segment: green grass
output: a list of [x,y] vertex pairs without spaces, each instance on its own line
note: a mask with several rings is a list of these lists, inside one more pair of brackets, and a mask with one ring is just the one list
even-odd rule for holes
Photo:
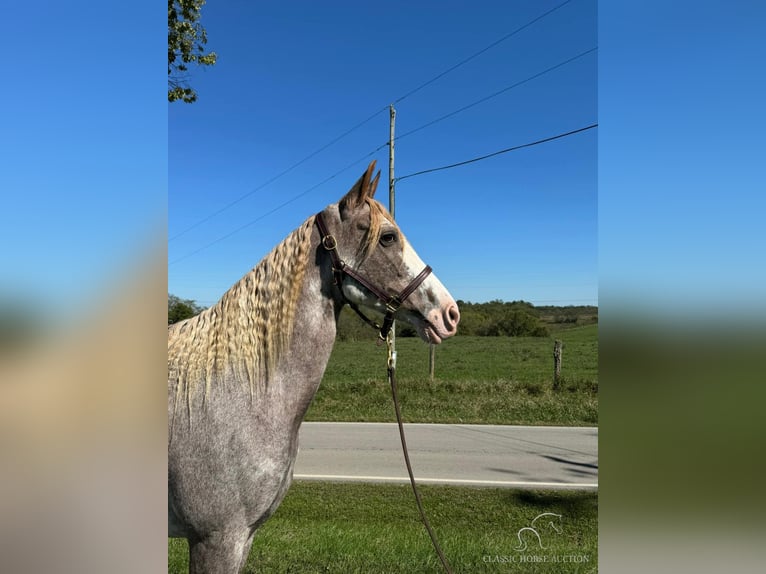
[[[557,331],[554,336],[564,342],[561,389],[555,392],[552,387],[553,365],[553,338],[510,337],[455,337],[437,347],[435,381],[431,382],[428,375],[428,346],[416,338],[397,338],[397,378],[404,419],[410,422],[471,423],[555,425],[596,425],[598,421],[598,325],[589,325]],[[370,341],[337,342],[319,390],[305,420],[313,421],[395,421],[385,370],[386,358],[385,347],[376,347],[372,335]]]
[[[249,573],[379,573],[424,574],[442,572],[425,530],[420,522],[409,485],[381,485],[296,482],[275,514],[257,533],[245,571]],[[585,573],[597,572],[597,494],[592,492],[521,491],[505,489],[480,489],[444,486],[422,486],[422,495],[427,514],[454,572]],[[530,539],[527,551],[519,552],[517,532],[544,511],[561,514],[560,533],[538,527],[546,549],[540,549],[536,540]],[[168,548],[168,572],[187,572],[187,546],[185,540],[171,539]]]

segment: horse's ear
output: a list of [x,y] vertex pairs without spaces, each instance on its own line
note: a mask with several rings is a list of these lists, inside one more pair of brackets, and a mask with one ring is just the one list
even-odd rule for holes
[[339,206],[342,215],[350,210],[357,208],[364,204],[366,199],[373,197],[379,180],[380,172],[372,180],[372,175],[377,161],[373,160],[369,165],[366,171],[354,185],[340,201]]
[[378,171],[371,183],[369,189],[368,197],[373,198],[376,191],[378,184],[380,176],[380,171]]

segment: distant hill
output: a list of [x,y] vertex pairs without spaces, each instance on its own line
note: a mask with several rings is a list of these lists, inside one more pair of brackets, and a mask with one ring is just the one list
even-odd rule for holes
[[582,325],[598,323],[598,306],[538,306],[534,308],[539,312],[540,319],[548,324],[561,326],[566,325]]

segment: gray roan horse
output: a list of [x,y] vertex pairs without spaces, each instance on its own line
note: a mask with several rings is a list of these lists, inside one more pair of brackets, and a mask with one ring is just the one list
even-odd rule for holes
[[[395,317],[413,325],[423,340],[436,344],[456,333],[460,313],[453,298],[412,249],[384,207],[373,199],[380,173],[373,178],[374,162],[341,201],[326,208],[317,216],[310,217],[209,308],[198,315],[169,327],[168,340],[168,536],[189,539],[191,573],[238,573],[244,566],[256,530],[276,510],[291,484],[301,422],[317,390],[333,348],[338,317],[345,303],[386,312],[386,306],[374,292],[400,294],[421,281],[395,312]],[[347,264],[347,273],[337,270],[338,262]]]

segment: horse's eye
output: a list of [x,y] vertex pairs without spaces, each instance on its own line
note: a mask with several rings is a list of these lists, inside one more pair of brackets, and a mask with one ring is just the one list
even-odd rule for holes
[[386,232],[381,235],[380,242],[383,246],[389,246],[397,241],[397,234],[394,232]]

